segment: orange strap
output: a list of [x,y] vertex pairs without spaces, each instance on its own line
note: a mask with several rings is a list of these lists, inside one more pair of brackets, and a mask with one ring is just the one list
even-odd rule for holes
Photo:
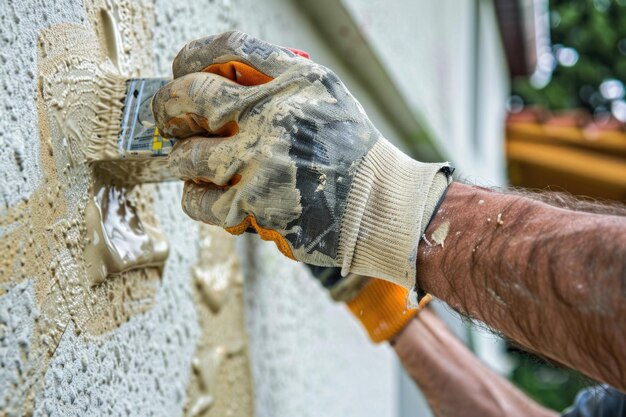
[[275,243],[281,253],[293,260],[296,260],[292,252],[290,247],[284,237],[274,230],[264,228],[258,225],[257,221],[253,215],[247,215],[240,224],[231,227],[225,228],[226,231],[234,235],[238,235],[243,233],[251,226],[263,240],[276,242]]
[[406,303],[408,291],[403,287],[382,279],[371,279],[354,299],[347,303],[348,307],[364,326],[373,342],[377,343],[388,340],[402,330],[420,309],[432,298],[428,294],[418,309],[406,309]]

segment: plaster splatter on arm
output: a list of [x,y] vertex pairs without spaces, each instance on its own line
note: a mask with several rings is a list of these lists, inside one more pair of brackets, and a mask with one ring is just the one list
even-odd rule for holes
[[550,359],[575,368],[594,378],[626,390],[623,371],[626,367],[626,333],[622,324],[626,318],[626,223],[621,215],[603,215],[574,211],[578,205],[570,201],[571,210],[555,207],[525,196],[498,193],[490,190],[455,183],[450,187],[439,211],[425,234],[431,234],[449,222],[449,232],[444,246],[420,246],[419,256],[418,283],[423,289],[444,300],[456,309],[487,324],[526,348]]
[[438,226],[436,230],[433,231],[431,236],[434,243],[443,247],[445,240],[448,235],[450,227],[450,223],[447,219]]

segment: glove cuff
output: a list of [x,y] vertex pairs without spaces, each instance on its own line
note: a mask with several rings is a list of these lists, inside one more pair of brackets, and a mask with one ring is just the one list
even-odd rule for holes
[[397,334],[415,315],[431,298],[428,294],[417,309],[407,308],[407,289],[387,281],[379,279],[370,279],[356,297],[346,304],[353,314],[364,326],[371,340],[376,343],[388,340]]
[[382,137],[364,157],[358,165],[347,201],[340,232],[339,253],[343,275],[350,273],[381,278],[397,284],[409,290],[412,294],[409,298],[411,307],[416,307],[415,284],[417,248],[421,237],[440,199],[450,182],[450,167],[448,163],[422,163],[412,159],[400,151]]

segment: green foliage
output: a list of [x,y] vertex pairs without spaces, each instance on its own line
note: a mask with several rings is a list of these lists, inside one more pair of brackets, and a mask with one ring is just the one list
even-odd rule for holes
[[[607,114],[613,109],[613,115],[626,122],[625,114],[617,112],[615,104],[624,104],[623,91],[615,96],[603,96],[599,87],[607,80],[616,80],[617,87],[626,83],[626,0],[551,0],[550,5],[552,52],[553,61],[543,61],[544,65],[555,64],[550,83],[540,88],[533,86],[529,79],[520,78],[513,81],[513,93],[521,96],[526,104],[539,105],[552,110],[585,108],[596,114]],[[542,405],[560,412],[572,404],[577,393],[592,382],[574,371],[557,368],[529,354],[516,352],[512,353],[519,363],[511,375],[511,380],[531,397]],[[569,61],[559,54],[565,50],[569,52]]]
[[560,412],[571,405],[574,401],[576,394],[584,387],[591,385],[590,381],[574,371],[561,369],[555,367],[533,356],[526,354],[515,353],[514,355],[518,362],[518,366],[514,370],[511,376],[511,380],[537,402],[549,408]]
[[[549,67],[555,65],[551,80],[544,88],[538,88],[526,79],[518,79],[513,81],[513,93],[521,96],[527,104],[541,105],[549,109],[558,110],[576,108],[586,108],[593,112],[607,112],[611,110],[612,101],[623,98],[608,98],[600,93],[600,86],[607,78],[626,82],[626,0],[551,0],[550,11],[552,49],[554,60],[544,57],[543,65]],[[569,62],[560,52],[568,52]],[[578,59],[572,58],[578,55]]]

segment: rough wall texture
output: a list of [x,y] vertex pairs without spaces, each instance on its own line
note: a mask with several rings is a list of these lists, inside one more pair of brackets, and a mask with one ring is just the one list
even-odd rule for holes
[[[393,414],[393,370],[389,350],[369,345],[360,329],[342,306],[333,305],[303,267],[283,258],[273,246],[239,238],[236,246],[229,236],[190,221],[179,208],[181,187],[175,183],[142,186],[122,191],[124,209],[137,214],[146,228],[157,227],[169,240],[169,256],[162,270],[139,262],[133,271],[111,276],[97,285],[89,278],[83,254],[93,235],[85,216],[92,201],[95,180],[80,151],[94,115],[95,82],[92,75],[113,66],[122,73],[140,76],[169,75],[169,65],[177,50],[188,40],[236,27],[275,42],[310,50],[315,59],[335,68],[367,108],[374,108],[361,88],[338,63],[291,2],[238,0],[172,2],[168,1],[72,0],[3,2],[1,6],[0,93],[0,246],[4,250],[0,270],[0,415],[102,416],[251,415],[254,405],[258,416],[389,416]],[[114,20],[120,43],[119,55],[113,60],[105,42],[108,29],[101,10]],[[375,110],[371,117],[392,139],[393,131]]]
[[[255,236],[237,240],[246,283],[244,290],[257,415],[261,417],[290,416],[392,416],[395,411],[395,372],[392,355],[386,347],[370,345],[365,335],[343,306],[331,303],[321,288],[309,275],[305,267],[279,256],[273,244],[258,241]],[[157,1],[155,36],[157,70],[158,74],[169,74],[171,61],[181,46],[190,39],[233,29],[239,29],[272,42],[309,51],[314,59],[334,69],[366,108],[379,129],[393,136],[393,128],[388,125],[361,85],[351,77],[349,68],[343,67],[297,7],[296,2],[277,0],[259,2],[254,0],[216,1],[191,1],[182,6],[175,2]],[[173,25],[172,20],[186,24]]]

